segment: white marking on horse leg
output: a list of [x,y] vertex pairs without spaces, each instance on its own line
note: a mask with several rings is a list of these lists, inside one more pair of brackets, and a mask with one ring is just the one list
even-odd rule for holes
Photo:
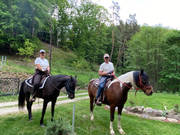
[[120,113],[118,116],[118,129],[120,134],[125,134],[124,130],[122,128],[120,123],[121,117]]
[[93,121],[94,120],[94,116],[92,111],[90,115],[90,120]]
[[115,135],[115,133],[113,129],[113,123],[114,122],[110,121],[110,133],[111,135]]

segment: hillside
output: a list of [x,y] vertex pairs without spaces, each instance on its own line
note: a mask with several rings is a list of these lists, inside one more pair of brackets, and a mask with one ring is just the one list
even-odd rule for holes
[[[78,78],[78,84],[82,89],[82,87],[86,87],[90,79],[99,77],[98,76],[97,73],[90,70],[92,69],[89,68],[90,63],[81,58],[79,58],[71,51],[67,50],[65,51],[61,49],[54,47],[52,49],[52,75],[62,74],[75,76],[76,74]],[[7,64],[2,67],[4,68],[0,69],[0,78],[13,77],[17,77],[21,79],[22,80],[30,76],[34,73],[34,58],[38,56],[38,52],[36,52],[34,57],[30,59],[26,60],[24,58],[17,55],[11,56],[7,56]],[[47,57],[46,55],[47,59],[49,55],[48,50],[48,44],[41,42],[40,48],[45,49],[47,52]]]

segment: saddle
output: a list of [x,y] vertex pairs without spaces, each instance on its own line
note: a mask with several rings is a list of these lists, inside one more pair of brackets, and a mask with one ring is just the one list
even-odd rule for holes
[[[43,89],[45,84],[47,80],[50,76],[43,76],[40,82],[39,87],[40,85],[39,89]],[[25,83],[30,87],[33,87],[33,80],[34,76],[31,77],[26,80],[25,79]]]
[[[101,94],[100,97],[101,101],[107,104],[108,104],[108,102],[104,93],[104,92],[108,87],[112,81],[114,79],[112,78],[108,78],[106,81],[106,83],[104,89]],[[99,79],[93,79],[93,85],[98,88],[100,81]]]
[[[105,85],[104,90],[106,90],[111,82],[112,82],[112,78],[108,78]],[[93,85],[98,88],[100,81],[99,79],[93,79]]]

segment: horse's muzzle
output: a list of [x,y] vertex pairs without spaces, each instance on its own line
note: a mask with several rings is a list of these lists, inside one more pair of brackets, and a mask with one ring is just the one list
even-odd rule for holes
[[70,94],[68,97],[68,98],[73,99],[75,97],[74,94]]

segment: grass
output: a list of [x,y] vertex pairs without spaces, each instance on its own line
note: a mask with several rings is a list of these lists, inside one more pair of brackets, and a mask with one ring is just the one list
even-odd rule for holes
[[[147,96],[142,92],[138,92],[136,96],[135,97],[135,93],[132,89],[132,91],[130,91],[128,95],[128,99],[125,105],[126,106],[138,106],[151,107],[155,109],[157,109],[164,110],[164,106],[168,106],[167,107],[168,110],[173,109],[176,104],[178,104],[180,107],[180,95],[176,94],[160,93],[155,93],[151,96]],[[18,95],[13,95],[15,96],[1,96],[0,99],[0,103],[3,102],[17,101],[18,97]],[[75,92],[77,93],[76,94],[87,92],[87,90],[79,90]],[[61,91],[60,96],[62,96],[67,95]],[[133,101],[134,105],[131,104]],[[81,96],[77,96],[80,97],[82,97]],[[81,95],[83,96],[85,95]]]
[[[75,131],[77,135],[109,135],[109,111],[103,109],[105,108],[102,107],[96,107],[94,112],[95,116],[95,120],[91,122],[89,119],[89,100],[83,100],[85,101],[80,101],[75,103],[76,107],[75,122]],[[178,124],[160,122],[158,121],[148,120],[129,115],[123,114],[121,123],[123,128],[127,134],[128,135],[178,135],[180,132],[180,125]],[[40,115],[41,117],[41,112],[39,111],[35,111],[37,112],[33,112],[33,119],[30,123],[27,119],[27,114],[22,113],[18,114],[16,114],[0,117],[0,127],[1,135],[43,135],[45,130],[45,128],[41,128],[39,125]],[[59,117],[63,117],[67,119],[71,122],[72,118],[72,109],[73,105],[72,103],[70,104],[66,104],[56,107],[55,115],[55,119],[58,119]],[[49,119],[50,121],[50,109],[48,109],[46,114],[45,117],[45,125]],[[117,126],[117,114],[115,117],[114,128],[115,132],[118,133]]]
[[151,96],[147,96],[142,92],[138,92],[136,96],[135,97],[135,93],[136,92],[132,91],[130,93],[129,91],[128,97],[129,95],[128,100],[126,104],[126,106],[131,106],[130,102],[134,102],[136,106],[153,107],[151,108],[157,109],[164,110],[164,106],[167,106],[168,111],[169,110],[175,107],[173,106],[176,104],[178,104],[180,107],[180,95],[178,94],[159,93],[155,93]]
[[[74,66],[73,63],[75,60],[80,59],[71,51],[65,50],[67,51],[61,50],[63,49],[53,47],[52,56],[52,66],[51,70],[52,75],[62,74],[67,75],[77,76],[78,78],[78,85],[82,87],[80,88],[84,88],[92,78],[98,78],[98,76],[97,72],[90,71],[90,69],[84,69],[82,68],[80,69]],[[37,53],[34,58],[32,58],[27,61],[23,61],[24,58],[17,56],[7,56],[7,64],[3,66],[2,71],[13,72],[19,73],[23,73],[34,74],[34,60],[38,55],[38,53]],[[48,44],[42,43],[40,48],[42,48],[46,50],[48,52]],[[47,59],[49,54],[47,53]],[[91,64],[89,63],[87,62],[87,64]],[[85,61],[84,58],[83,60]],[[98,71],[98,66],[97,69]]]

